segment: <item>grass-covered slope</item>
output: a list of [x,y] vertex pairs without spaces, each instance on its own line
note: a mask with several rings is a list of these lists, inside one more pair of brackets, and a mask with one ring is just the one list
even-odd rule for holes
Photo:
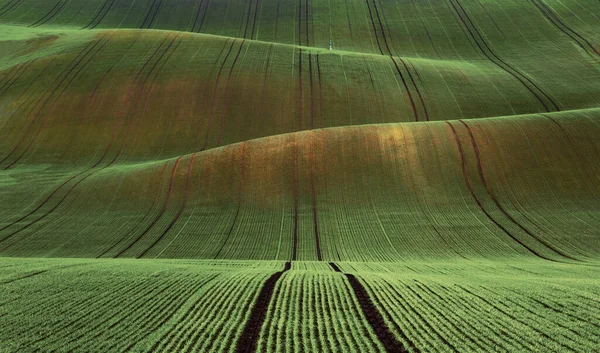
[[600,343],[597,335],[600,319],[600,230],[600,3],[596,0],[343,0],[0,0],[0,337],[0,352],[488,352],[592,352]]

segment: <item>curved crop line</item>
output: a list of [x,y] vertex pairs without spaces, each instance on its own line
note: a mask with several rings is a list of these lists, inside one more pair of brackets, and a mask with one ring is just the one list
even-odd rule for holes
[[50,11],[37,21],[32,24],[31,24],[26,27],[37,27],[42,25],[46,23],[52,19],[59,13],[60,13],[68,1],[69,0],[59,0],[57,3]]
[[80,28],[82,29],[86,29],[92,25],[101,14],[104,10],[108,4],[114,2],[114,0],[104,0],[101,7],[97,10],[91,19],[88,23],[88,24]]
[[299,64],[298,65],[298,71],[299,77],[298,81],[299,87],[298,112],[298,116],[299,126],[297,131],[302,130],[303,114],[303,103],[304,99],[303,94],[303,83],[302,60],[302,49],[299,49],[298,60]]
[[[124,110],[129,102],[129,98],[132,92],[134,83],[137,82],[141,74],[157,53],[171,33],[168,33],[157,48],[144,64],[136,76],[128,91],[125,101],[122,107],[119,122],[115,127],[113,135],[100,159],[92,166],[85,171],[89,171],[95,168],[103,161],[115,140],[119,125],[120,126],[124,116]],[[109,163],[101,168],[90,173],[75,183],[65,194],[53,208],[40,217],[2,239],[0,239],[0,243],[10,238],[16,234],[24,230],[43,219],[56,210],[66,199],[72,190],[73,190],[81,183],[88,178],[112,165],[116,160],[121,151],[120,149],[119,151],[113,160]],[[138,93],[143,89],[145,83],[152,71],[152,69],[147,75]]]
[[[549,109],[545,102],[537,95],[531,87],[524,82],[527,81],[546,97],[554,107],[555,111],[560,111],[560,109],[551,97],[544,91],[531,79],[521,72],[504,61],[492,50],[487,42],[474,24],[470,17],[465,10],[459,0],[449,0],[455,11],[482,53],[493,63],[517,79],[526,88],[531,92],[549,113]],[[467,20],[471,25],[470,28],[467,23],[454,3],[454,1],[458,4]],[[490,57],[490,53],[497,60],[507,67],[504,67]],[[482,46],[482,44],[489,51],[489,55]],[[480,42],[476,39],[475,33],[480,38]]]
[[240,147],[241,150],[240,155],[240,178],[237,207],[235,215],[230,228],[224,241],[214,258],[217,259],[225,247],[225,246],[230,238],[237,221],[241,207],[243,199],[244,186],[245,172],[245,151],[246,143],[247,142],[243,141]]
[[18,63],[10,68],[10,69],[6,75],[4,75],[0,81],[1,86],[0,87],[0,92],[2,92],[2,91],[7,84],[11,81],[22,66],[26,64],[27,63]]
[[390,56],[393,55],[390,49],[389,45],[385,32],[384,26],[382,22],[376,2],[376,0],[373,0],[373,4],[376,14],[380,27],[382,35],[383,40],[385,44],[387,50]]
[[372,25],[373,31],[376,39],[377,45],[379,49],[381,55],[383,55],[383,51],[380,43],[379,36],[378,37],[377,31],[372,13],[372,11],[370,5],[369,0],[365,0],[368,8],[370,18]]
[[310,25],[309,8],[310,10],[309,0],[306,0],[305,5],[305,34],[306,46],[310,46],[309,35],[310,31],[309,30]]
[[[387,326],[381,314],[374,305],[365,288],[356,277],[352,274],[342,272],[340,268],[334,263],[330,261],[329,265],[335,272],[343,274],[347,279],[362,311],[368,323],[371,327],[383,346],[386,352],[393,353],[402,353],[409,352],[402,342],[399,342]],[[402,337],[409,345],[413,352],[419,353],[420,351],[406,335],[402,331],[398,331]]]
[[[7,160],[21,145],[33,127],[33,126],[40,116],[43,109],[63,83],[88,54],[104,39],[102,38],[97,41],[92,42],[85,46],[83,50],[72,60],[67,69],[64,70],[59,77],[62,77],[59,82],[54,88],[44,101],[40,104],[43,98],[43,94],[35,101],[33,111],[39,105],[39,107],[28,127],[20,139],[7,156],[0,160],[0,164]],[[20,158],[20,156],[7,167],[3,168],[6,170]],[[80,72],[79,70],[72,78],[71,81]],[[28,146],[25,151],[28,149]],[[98,54],[96,53],[92,55]]]
[[[88,58],[87,62],[83,63],[66,84],[56,98],[50,107],[49,112],[45,116],[47,117],[53,113],[58,103],[60,98],[62,97],[66,90],[73,81],[81,72],[108,43],[117,32],[113,32],[113,34]],[[20,160],[34,143],[37,139],[42,131],[47,119],[42,119],[39,127],[31,140],[24,150],[21,153],[14,161],[4,168],[6,170],[10,168]],[[40,108],[40,113],[45,104]]]
[[164,3],[164,0],[159,0],[159,2],[153,15],[148,24],[147,30],[148,29],[150,29],[153,25],[156,19],[156,17],[159,13],[161,10]]
[[93,21],[90,22],[87,27],[89,26],[89,29],[93,29],[97,27],[104,19],[107,14],[109,13],[113,6],[115,2],[115,0],[106,0],[110,2],[103,13],[101,12],[100,12],[94,17]]
[[580,261],[576,259],[556,248],[544,240],[540,238],[522,225],[507,212],[496,197],[491,186],[487,180],[482,163],[479,149],[471,127],[466,124],[463,120],[458,120],[468,131],[477,161],[477,165],[480,178],[488,194],[492,199],[497,208],[513,223],[530,236],[547,248],[559,255],[574,261]]
[[323,97],[322,92],[323,94],[322,84],[321,67],[320,65],[319,54],[316,54],[317,70],[318,76],[319,96],[319,110],[321,122],[321,128],[324,128],[323,115]]
[[207,11],[210,4],[210,0],[207,0],[206,3],[206,5],[201,19],[200,24],[198,28],[197,33],[200,33],[200,31],[204,23],[204,21],[206,17]]
[[409,88],[403,75],[398,65],[393,56],[390,55],[390,58],[394,64],[395,67],[399,75],[407,93],[409,97],[415,119],[415,121],[419,122],[419,118],[417,108]]
[[315,168],[313,131],[311,129],[310,134],[310,149],[311,171],[311,192],[312,200],[313,220],[313,224],[315,237],[315,241],[318,261],[322,261],[322,255],[319,235],[319,231],[317,210],[317,206],[315,186]]
[[25,72],[38,58],[34,58],[26,61],[27,62],[17,65],[13,68],[15,72],[12,70],[6,76],[12,75],[0,88],[0,97],[6,93],[10,89],[14,83],[18,81]]
[[199,3],[194,19],[194,20],[191,27],[190,32],[195,32],[195,28],[197,23],[204,0],[200,0]]
[[248,3],[248,7],[244,32],[243,34],[243,38],[246,38],[247,34],[250,17],[251,11],[252,13],[252,8],[253,0],[250,0]]
[[309,77],[310,99],[310,130],[314,129],[314,117],[315,113],[314,108],[314,88],[313,81],[312,54],[310,53],[308,55],[309,73]]
[[458,148],[464,178],[468,188],[472,196],[479,208],[486,216],[489,220],[499,228],[507,235],[527,250],[532,254],[542,259],[555,262],[560,262],[546,256],[534,249],[530,247],[524,243],[512,234],[503,226],[491,216],[489,212],[484,208],[482,203],[475,193],[473,186],[468,174],[467,166],[462,144],[454,126],[450,122],[446,121],[446,123],[451,129],[456,143]]
[[[157,0],[152,0],[152,2],[140,27],[140,29],[144,29],[146,26],[146,22],[147,22],[150,15],[151,14],[155,4]],[[159,2],[161,1],[163,0],[159,0]]]
[[[399,57],[398,59],[400,60],[409,76],[410,79],[416,91],[419,98],[424,111],[426,121],[429,121],[429,115],[422,95],[419,88],[410,71],[406,63],[403,59]],[[417,72],[416,69],[415,72]]]
[[[179,219],[185,208],[189,197],[189,188],[193,166],[197,152],[192,154],[188,167],[187,176],[184,194],[184,199],[181,204],[177,214],[167,227],[155,241],[145,250],[141,254],[136,257],[141,258],[160,242],[164,237],[171,229]],[[238,208],[239,211],[239,205]]]
[[[568,36],[582,48],[587,53],[591,56],[598,62],[598,59],[593,56],[578,39],[573,36],[575,36],[584,42],[596,55],[600,57],[600,51],[596,50],[594,46],[590,42],[575,31],[569,26],[565,24],[555,12],[547,5],[543,1],[539,0],[530,0],[531,3],[537,7],[544,17],[550,21],[555,27]],[[571,32],[572,34],[567,33]]]
[[234,39],[231,44],[227,53],[221,64],[215,80],[215,84],[213,90],[211,106],[207,124],[207,129],[205,139],[203,146],[201,150],[202,151],[206,150],[210,133],[212,120],[216,104],[216,100],[217,92],[218,87],[222,71],[227,60],[230,54],[237,39]]
[[286,262],[283,270],[275,273],[268,278],[264,284],[256,298],[255,303],[250,313],[249,318],[245,325],[236,345],[235,353],[252,353],[256,351],[256,347],[260,336],[261,329],[265,321],[268,309],[274,293],[276,285],[278,281],[284,273],[291,269],[291,262]]
[[226,83],[224,96],[223,101],[223,105],[221,115],[221,120],[219,128],[217,143],[217,146],[220,146],[222,133],[223,128],[225,119],[229,90],[232,73],[235,67],[241,52],[246,39],[243,39],[240,45],[237,53],[233,61],[229,71]]
[[[175,160],[170,179],[169,188],[165,201],[161,209],[158,214],[139,236],[136,237],[133,242],[132,242],[114,256],[115,259],[130,249],[143,237],[147,234],[160,219],[163,215],[167,209],[170,203],[174,186],[176,174],[179,167],[180,161],[182,157],[181,156]],[[136,256],[137,259],[141,256]]]
[[[151,204],[147,211],[144,215],[135,225],[132,229],[137,229],[146,219],[150,214],[155,205],[157,200],[160,193],[160,187],[157,187],[156,193],[155,193]],[[109,247],[95,258],[101,258],[120,244],[123,239],[119,238],[111,247]],[[165,162],[159,172],[159,181],[163,180],[164,172],[168,163],[168,162]]]
[[21,3],[25,0],[10,0],[0,8],[0,16],[1,16],[8,12],[21,2]]
[[293,182],[294,204],[294,221],[293,240],[293,244],[292,261],[296,261],[297,257],[298,231],[299,227],[298,218],[298,193],[297,158],[297,133],[294,133],[293,159]]
[[255,8],[254,12],[254,16],[252,28],[250,39],[254,39],[255,30],[256,28],[257,16],[259,4],[261,0],[256,0]]

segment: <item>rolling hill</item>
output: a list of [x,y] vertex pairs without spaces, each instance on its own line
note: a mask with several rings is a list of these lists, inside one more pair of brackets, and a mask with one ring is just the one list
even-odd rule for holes
[[600,324],[600,162],[600,2],[589,0],[443,0],[297,0],[0,0],[0,269],[0,351],[155,352],[444,352],[519,351],[590,352],[600,344],[597,334]]

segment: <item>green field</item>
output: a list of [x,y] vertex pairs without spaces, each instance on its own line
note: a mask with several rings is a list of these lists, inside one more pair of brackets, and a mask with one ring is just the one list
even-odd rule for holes
[[591,0],[0,0],[0,352],[596,352],[600,343],[600,1]]

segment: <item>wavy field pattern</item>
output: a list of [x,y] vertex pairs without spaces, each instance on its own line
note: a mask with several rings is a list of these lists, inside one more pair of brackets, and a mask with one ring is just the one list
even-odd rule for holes
[[127,352],[592,352],[600,345],[600,280],[600,2],[589,0],[400,0],[0,0],[0,269],[0,352]]

